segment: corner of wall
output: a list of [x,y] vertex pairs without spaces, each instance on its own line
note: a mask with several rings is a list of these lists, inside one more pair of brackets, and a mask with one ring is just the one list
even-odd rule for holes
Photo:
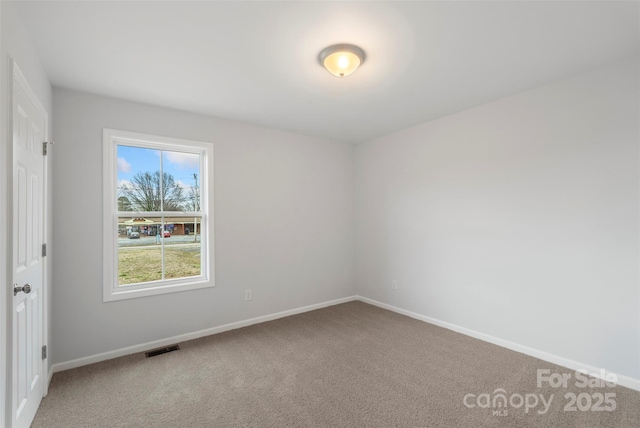
[[[0,2],[0,101],[0,121],[0,206],[4,207],[0,213],[0,232],[6,237],[8,232],[7,217],[9,204],[7,192],[7,175],[10,167],[7,154],[7,128],[6,112],[7,106],[4,100],[7,100],[6,93],[6,54],[4,46],[4,38],[2,21],[5,2]],[[6,319],[8,311],[7,306],[7,298],[8,290],[6,286],[4,292],[0,292],[0,320],[3,326],[0,330],[0,424],[6,423],[5,398],[7,382],[6,377],[10,371],[7,366],[6,355],[8,348],[6,332],[7,326]],[[6,253],[7,249],[6,240],[2,239],[0,243],[0,281],[6,284],[11,284],[9,279]]]

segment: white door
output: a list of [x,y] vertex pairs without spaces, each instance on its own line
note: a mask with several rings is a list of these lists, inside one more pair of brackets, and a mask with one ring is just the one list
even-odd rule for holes
[[43,145],[46,129],[46,118],[36,105],[32,93],[18,69],[14,67],[12,115],[13,113],[13,237],[12,270],[14,286],[12,332],[12,427],[27,427],[31,424],[43,396],[45,377],[42,360],[43,326],[43,285],[45,269],[42,253],[42,246],[44,242],[44,166]]

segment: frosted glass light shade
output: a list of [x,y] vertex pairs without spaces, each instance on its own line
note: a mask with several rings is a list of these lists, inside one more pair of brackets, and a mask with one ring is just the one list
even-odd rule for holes
[[320,54],[320,62],[331,74],[337,77],[345,77],[353,73],[364,61],[364,52],[355,45],[333,45],[323,50]]

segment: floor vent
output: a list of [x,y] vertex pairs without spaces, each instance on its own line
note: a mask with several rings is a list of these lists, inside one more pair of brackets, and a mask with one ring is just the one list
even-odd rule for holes
[[145,353],[145,354],[147,358],[152,357],[170,352],[179,350],[180,349],[178,345],[172,345],[166,347],[153,350],[146,352]]

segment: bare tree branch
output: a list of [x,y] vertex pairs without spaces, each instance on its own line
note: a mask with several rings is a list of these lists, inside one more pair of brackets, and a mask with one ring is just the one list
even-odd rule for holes
[[176,183],[173,176],[167,173],[162,173],[162,184],[160,178],[160,171],[152,172],[139,172],[127,183],[120,186],[119,190],[121,197],[125,197],[129,201],[132,211],[183,211],[185,208],[185,203],[188,199],[180,185]]

